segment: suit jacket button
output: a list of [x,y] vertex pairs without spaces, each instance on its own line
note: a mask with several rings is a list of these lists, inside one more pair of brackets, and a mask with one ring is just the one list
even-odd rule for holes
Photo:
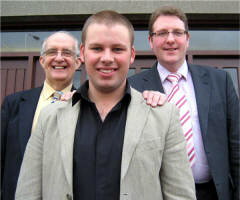
[[66,195],[67,200],[72,200],[72,196],[69,194]]

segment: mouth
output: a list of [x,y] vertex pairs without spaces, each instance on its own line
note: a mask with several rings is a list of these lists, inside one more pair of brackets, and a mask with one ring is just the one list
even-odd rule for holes
[[66,66],[53,66],[53,69],[66,69]]
[[98,71],[102,72],[100,73],[108,74],[112,73],[117,70],[115,69],[98,69]]
[[179,48],[164,48],[165,51],[175,51]]

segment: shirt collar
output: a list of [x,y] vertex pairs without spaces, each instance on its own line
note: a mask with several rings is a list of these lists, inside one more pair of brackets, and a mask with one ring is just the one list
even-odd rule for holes
[[[171,72],[169,71],[163,66],[158,62],[157,69],[159,74],[162,81],[163,82],[165,81],[167,77]],[[178,70],[177,72],[181,74],[185,80],[187,80],[188,70],[188,68],[186,60],[184,60],[184,62]]]
[[[44,83],[42,91],[42,97],[46,100],[50,98],[55,91],[45,80]],[[64,93],[71,91],[72,85],[72,83],[70,84],[65,88],[62,90],[60,91]]]
[[[72,98],[72,106],[74,106],[78,101],[83,99],[89,102],[91,102],[91,101],[88,96],[89,82],[88,80],[79,88],[78,89],[74,94]],[[127,81],[125,91],[125,93],[123,99],[125,99],[130,103],[131,98],[131,94],[130,85],[128,81],[127,79]]]

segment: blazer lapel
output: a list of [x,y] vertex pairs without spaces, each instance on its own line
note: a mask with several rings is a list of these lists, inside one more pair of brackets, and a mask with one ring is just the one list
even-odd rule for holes
[[194,65],[189,65],[189,69],[191,73],[192,78],[195,91],[196,100],[198,111],[199,121],[201,129],[202,134],[204,137],[207,131],[207,127],[209,108],[210,96],[211,86],[209,83],[209,77],[208,73],[203,69],[205,68],[200,68]]
[[58,129],[60,137],[61,145],[61,157],[64,168],[65,175],[70,186],[72,186],[73,160],[73,148],[74,138],[76,126],[77,121],[80,108],[79,102],[72,106],[72,101],[68,101],[68,105],[59,110],[59,114],[57,117]]
[[144,82],[144,86],[145,90],[150,90],[159,91],[163,93],[164,91],[160,78],[157,68],[157,63],[158,65],[157,61],[143,78]]
[[43,87],[39,88],[36,88],[30,91],[23,94],[19,107],[19,118],[18,133],[21,148],[21,152],[23,156],[29,138],[31,134],[32,123],[39,98],[42,88]]
[[139,140],[147,118],[150,106],[142,106],[142,104],[146,105],[142,97],[141,99],[141,94],[136,91],[133,89],[131,89],[131,95],[132,97],[131,102],[128,108],[127,118],[126,123],[124,141],[122,156],[121,173],[121,181],[122,181],[128,169],[131,159]]

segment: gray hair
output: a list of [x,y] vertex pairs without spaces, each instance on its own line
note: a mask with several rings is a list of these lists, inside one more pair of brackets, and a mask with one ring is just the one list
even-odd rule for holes
[[40,54],[42,57],[43,55],[46,50],[47,40],[52,36],[56,34],[63,33],[61,34],[65,34],[69,36],[73,39],[75,43],[74,48],[77,58],[80,54],[79,42],[78,39],[69,32],[65,31],[58,31],[56,32],[55,32],[50,35],[46,38],[44,40],[42,44],[42,46]]

